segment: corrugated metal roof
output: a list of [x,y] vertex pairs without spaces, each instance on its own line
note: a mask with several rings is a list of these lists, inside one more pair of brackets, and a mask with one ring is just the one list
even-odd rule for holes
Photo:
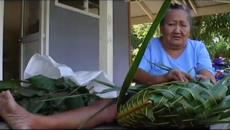
[[157,0],[155,1],[144,1],[144,2],[149,9],[150,9],[152,13],[154,13],[158,12],[161,6],[158,6],[163,4],[163,2],[158,0]]
[[193,2],[196,4],[196,7],[204,7],[218,5],[223,4],[223,3],[209,0],[197,0]]
[[[138,18],[138,17],[140,18],[144,16],[148,16],[147,15],[136,1],[132,1],[134,2],[131,2],[130,10],[131,14],[131,19],[134,18]],[[148,7],[152,14],[154,14],[158,13],[159,10],[163,2],[163,0],[140,0]],[[214,6],[221,5],[225,4],[226,6],[226,3],[217,2],[214,0],[193,0],[194,3],[196,8],[198,9],[200,8]],[[176,1],[178,1],[183,4],[183,1],[179,0]],[[190,3],[186,0],[185,0],[187,4],[188,4]],[[202,15],[205,15],[203,10]],[[230,9],[230,5],[229,3],[229,7]],[[190,5],[187,6],[190,7],[192,9],[190,6]],[[225,5],[225,9],[226,11],[226,7]],[[198,11],[197,13],[199,13]]]
[[145,13],[141,8],[136,2],[132,2],[134,3],[131,3],[130,10],[131,8],[131,17],[136,17],[145,16],[146,14]]

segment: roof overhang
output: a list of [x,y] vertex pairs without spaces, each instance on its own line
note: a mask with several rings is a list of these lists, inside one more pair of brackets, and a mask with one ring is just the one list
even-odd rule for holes
[[[230,12],[230,0],[173,0],[174,3],[183,4],[188,6],[191,10],[193,17],[203,16],[207,15],[225,13]],[[148,0],[137,1],[135,0],[136,1],[131,1],[131,5],[130,9],[131,15],[131,25],[147,23],[152,22],[155,18],[160,8],[163,3],[163,1],[157,0],[152,1]]]

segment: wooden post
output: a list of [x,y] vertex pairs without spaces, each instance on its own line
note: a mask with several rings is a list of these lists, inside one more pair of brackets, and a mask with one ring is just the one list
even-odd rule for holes
[[0,52],[0,80],[3,80],[3,33],[4,19],[4,0],[0,0],[0,49],[1,47]]
[[104,70],[107,74],[110,80],[113,82],[113,1],[111,0],[100,0],[100,7],[99,16],[100,14],[99,23],[99,62],[99,70]]

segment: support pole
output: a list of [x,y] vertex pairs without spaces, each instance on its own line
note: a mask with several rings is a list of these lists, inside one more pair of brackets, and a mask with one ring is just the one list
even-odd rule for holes
[[4,0],[0,0],[0,49],[1,47],[0,52],[0,80],[3,80],[3,33],[4,19]]
[[104,70],[107,74],[110,80],[113,82],[113,1],[111,0],[100,0],[100,7],[99,16],[100,14],[99,23],[99,70]]

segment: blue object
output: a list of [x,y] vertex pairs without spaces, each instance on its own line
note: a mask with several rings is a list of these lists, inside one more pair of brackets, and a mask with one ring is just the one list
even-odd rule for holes
[[[215,75],[216,80],[219,81],[220,80],[225,76],[224,71],[224,67],[227,67],[228,66],[228,62],[226,62],[220,58],[214,58],[213,61],[213,68],[216,74]],[[226,73],[229,74],[229,72]]]
[[[163,70],[148,62],[149,61],[156,63],[162,63],[167,66],[171,68],[176,68],[181,70],[182,71],[187,73],[191,68],[196,67],[197,71],[198,72],[204,69],[210,71],[214,76],[214,72],[212,66],[212,62],[211,62],[209,54],[205,46],[205,44],[199,41],[195,40],[188,39],[186,45],[186,47],[182,53],[178,58],[174,59],[169,56],[165,51],[159,41],[159,38],[152,38],[149,43],[144,55],[140,63],[139,67],[152,75],[162,75],[167,73],[167,71]],[[190,72],[190,74],[194,79],[196,74],[196,73],[194,69]]]

